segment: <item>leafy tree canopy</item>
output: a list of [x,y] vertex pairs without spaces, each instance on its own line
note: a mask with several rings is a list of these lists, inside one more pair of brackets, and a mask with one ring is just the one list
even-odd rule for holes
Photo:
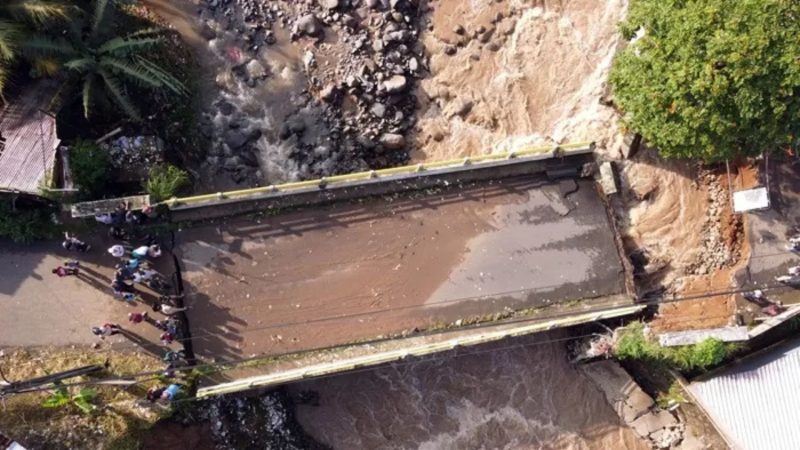
[[800,131],[800,3],[796,0],[632,0],[627,20],[620,25],[623,36],[633,42],[617,56],[610,77],[618,106],[622,109],[627,125],[660,150],[664,156],[698,158],[709,161],[753,154],[797,144]]

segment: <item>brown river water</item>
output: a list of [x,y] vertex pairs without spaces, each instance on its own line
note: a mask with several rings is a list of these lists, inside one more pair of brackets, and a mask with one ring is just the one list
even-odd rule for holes
[[297,418],[305,430],[320,442],[339,449],[648,449],[618,418],[597,388],[568,362],[564,342],[552,342],[562,334],[544,334],[536,336],[514,339],[476,349],[465,349],[448,357],[338,376],[292,385],[290,392],[298,396],[313,391],[319,396],[315,404],[297,405]]

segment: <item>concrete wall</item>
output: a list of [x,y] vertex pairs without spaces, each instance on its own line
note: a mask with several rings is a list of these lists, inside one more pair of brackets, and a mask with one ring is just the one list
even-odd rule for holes
[[167,203],[170,207],[172,221],[196,221],[249,213],[277,208],[287,208],[301,205],[305,206],[370,196],[383,195],[406,191],[447,186],[460,183],[509,177],[518,175],[547,173],[553,177],[578,177],[584,164],[595,160],[590,146],[585,148],[565,151],[554,155],[550,153],[510,159],[455,166],[332,184],[322,188],[315,186],[276,192],[264,192],[239,196],[222,194],[217,198],[201,201]]

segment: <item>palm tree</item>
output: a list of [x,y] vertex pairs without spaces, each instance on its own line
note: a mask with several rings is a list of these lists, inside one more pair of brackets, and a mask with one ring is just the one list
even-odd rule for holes
[[1,0],[0,5],[0,98],[1,98],[13,65],[19,54],[19,46],[21,41],[32,31],[56,19],[62,19],[66,17],[69,8],[59,1],[45,0]]
[[112,37],[116,24],[114,18],[118,12],[110,0],[94,0],[94,10],[91,14],[84,12],[82,19],[72,22],[64,37],[55,38],[44,36],[36,37],[25,43],[24,49],[28,55],[35,58],[56,59],[71,77],[71,81],[81,88],[84,116],[88,119],[99,94],[105,93],[126,114],[134,120],[141,121],[141,114],[131,97],[131,91],[137,87],[154,90],[166,90],[178,95],[188,95],[187,89],[181,82],[155,63],[143,56],[163,41],[158,29],[143,29],[122,36]]

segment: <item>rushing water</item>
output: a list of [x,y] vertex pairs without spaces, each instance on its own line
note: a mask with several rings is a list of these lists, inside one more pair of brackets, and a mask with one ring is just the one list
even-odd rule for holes
[[338,449],[641,449],[647,448],[620,421],[600,392],[578,371],[568,363],[563,342],[553,342],[554,333],[535,338],[530,337],[508,340],[488,347],[465,349],[457,356],[366,371],[298,384],[290,389],[295,397],[316,398],[315,404],[299,404],[296,416],[306,431],[319,441]]

